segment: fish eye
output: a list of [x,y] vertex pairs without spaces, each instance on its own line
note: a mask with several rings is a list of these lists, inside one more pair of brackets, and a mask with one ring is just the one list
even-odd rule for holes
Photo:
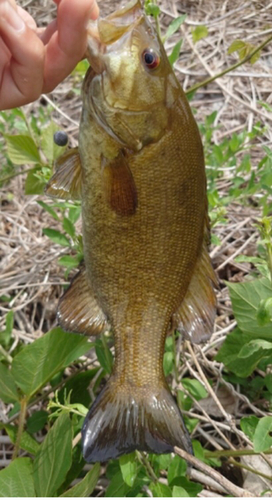
[[145,49],[142,54],[142,57],[146,67],[149,69],[153,69],[157,68],[160,62],[160,59],[157,53],[152,49]]

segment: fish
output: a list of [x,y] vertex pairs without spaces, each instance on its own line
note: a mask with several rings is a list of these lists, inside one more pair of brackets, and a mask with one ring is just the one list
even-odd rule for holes
[[78,148],[67,150],[57,163],[57,169],[47,186],[47,195],[64,199],[82,199],[84,265],[60,300],[58,308],[58,321],[63,330],[94,336],[111,329],[114,338],[115,360],[111,375],[87,414],[82,429],[82,453],[87,462],[104,462],[136,450],[160,454],[172,452],[176,445],[192,454],[191,441],[179,408],[169,389],[163,370],[163,359],[166,336],[175,328],[191,341],[197,343],[204,341],[211,335],[215,314],[215,276],[208,252],[209,224],[203,147],[197,125],[185,95],[169,62],[161,40],[139,1],[135,0],[90,26],[87,55],[90,65],[82,86],[82,110]]

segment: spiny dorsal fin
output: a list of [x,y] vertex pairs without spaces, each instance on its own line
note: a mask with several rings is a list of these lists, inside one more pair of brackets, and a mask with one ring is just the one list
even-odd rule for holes
[[121,151],[116,158],[109,160],[102,157],[102,171],[104,187],[104,191],[107,202],[113,211],[120,215],[126,216],[127,215],[132,215],[135,213],[137,206],[137,192],[134,180],[128,164],[127,159],[123,151]]
[[91,336],[99,334],[109,328],[105,314],[103,312],[99,306],[91,288],[87,280],[86,271],[84,267],[75,277],[66,291],[60,300],[58,308],[58,320],[60,325],[64,330]]
[[46,194],[50,196],[60,198],[65,200],[70,199],[81,199],[81,179],[82,171],[78,148],[67,150],[56,162],[57,171],[55,173],[49,181],[45,189]]
[[179,410],[168,388],[162,384],[157,387],[149,387],[145,385],[141,387],[127,387],[122,380],[112,376],[103,390],[93,404],[85,419],[82,430],[82,446],[84,459],[91,463],[99,461],[103,462],[137,450],[158,453],[169,453],[173,451],[174,446],[178,446],[192,454],[190,438]]
[[191,281],[182,303],[180,307],[173,316],[172,321],[172,326],[184,334],[185,338],[196,344],[207,341],[212,336],[216,309],[216,298],[214,289],[217,285],[217,278],[211,264],[210,258],[204,241],[202,250],[195,267]]

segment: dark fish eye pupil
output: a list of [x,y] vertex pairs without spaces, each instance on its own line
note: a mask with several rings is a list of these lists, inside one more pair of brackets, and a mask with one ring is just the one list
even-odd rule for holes
[[146,52],[144,56],[145,63],[148,65],[152,65],[154,61],[155,57],[151,52]]

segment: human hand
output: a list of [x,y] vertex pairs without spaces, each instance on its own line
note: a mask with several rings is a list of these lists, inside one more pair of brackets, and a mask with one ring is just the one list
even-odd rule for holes
[[54,0],[58,8],[57,18],[44,29],[37,28],[35,21],[24,9],[16,6],[15,0],[0,0],[0,110],[14,108],[28,103],[37,99],[43,93],[51,92],[74,68],[84,55],[87,44],[87,26],[89,19],[96,19],[98,15],[98,8],[96,0]]

